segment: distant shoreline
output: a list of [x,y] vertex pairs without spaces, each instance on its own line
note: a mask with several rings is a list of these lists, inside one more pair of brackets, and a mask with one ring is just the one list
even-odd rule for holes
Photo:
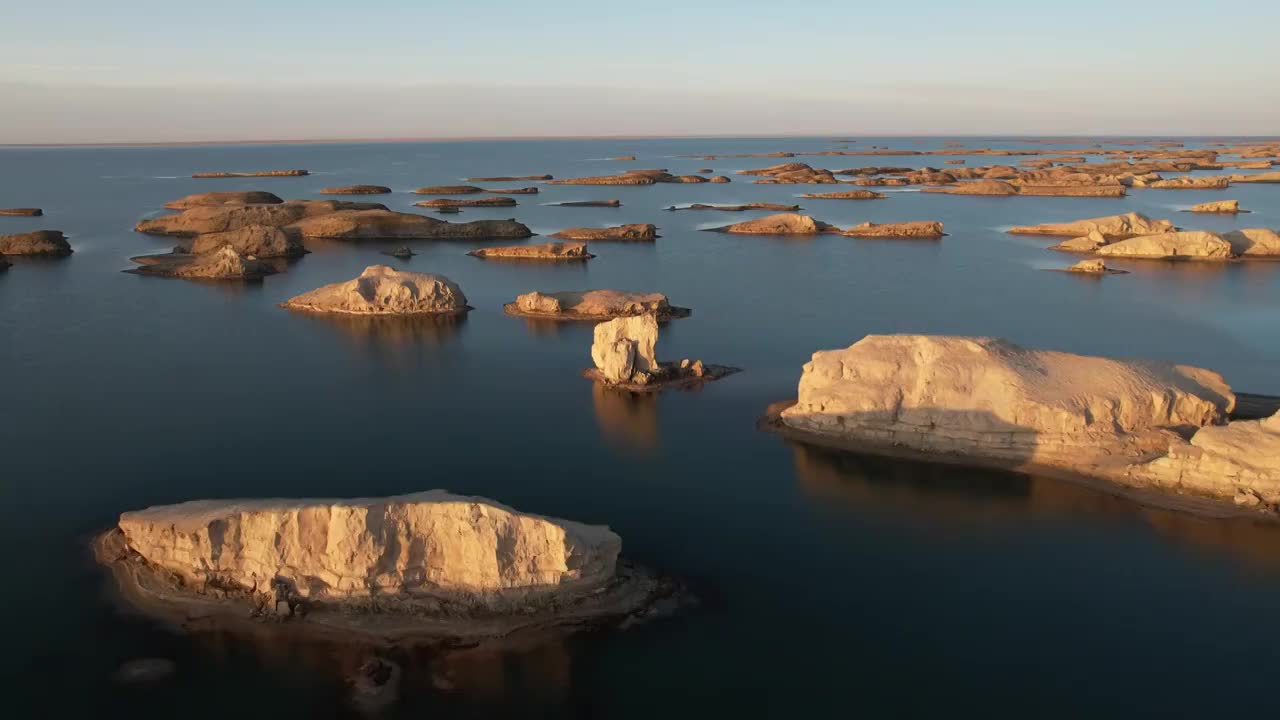
[[942,139],[968,138],[990,140],[1061,140],[1065,142],[1103,140],[1117,141],[1182,140],[1272,140],[1277,136],[1257,135],[1106,135],[1088,134],[1074,135],[1052,134],[1045,135],[1023,134],[974,134],[968,133],[946,134],[858,133],[825,133],[821,134],[758,134],[736,135],[709,134],[667,135],[599,135],[487,136],[371,138],[238,139],[175,141],[13,143],[0,143],[0,149],[143,147],[187,147],[245,145],[389,144],[412,143],[567,141],[590,140],[715,140],[828,139],[832,141],[847,137],[856,142],[859,138]]

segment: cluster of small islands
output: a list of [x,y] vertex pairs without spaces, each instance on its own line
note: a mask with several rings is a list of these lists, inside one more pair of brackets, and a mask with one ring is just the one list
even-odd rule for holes
[[[620,559],[621,539],[606,527],[520,513],[491,500],[432,491],[390,498],[200,501],[128,512],[94,543],[99,560],[111,569],[125,598],[159,617],[276,624],[290,632],[339,633],[381,643],[490,639],[530,628],[629,623],[679,607],[685,592],[678,582]],[[916,335],[867,336],[847,348],[817,351],[803,368],[796,398],[768,407],[759,427],[799,442],[858,452],[1032,471],[1152,497],[1178,498],[1176,507],[1275,515],[1280,508],[1280,413],[1275,403],[1239,395],[1214,371],[1169,363],[1111,359],[1023,348],[996,338]],[[470,250],[475,259],[533,263],[590,261],[589,242],[657,242],[657,224],[566,228],[544,243],[523,242],[535,234],[515,219],[455,222],[351,200],[287,200],[267,191],[201,192],[165,204],[174,213],[137,222],[137,232],[179,238],[173,252],[136,257],[130,272],[203,281],[250,282],[288,269],[283,260],[305,254],[308,240],[362,241],[509,240],[515,244]],[[824,151],[812,156],[1028,156],[1017,165],[964,166],[965,159],[945,159],[946,169],[888,166],[825,170],[794,160],[798,152],[737,156],[788,159],[786,163],[737,173],[761,184],[851,184],[859,189],[802,194],[806,200],[893,201],[875,187],[912,186],[947,195],[1123,198],[1132,190],[1227,189],[1239,183],[1280,183],[1280,142],[1193,149],[1163,142],[1150,149],[1006,150],[981,149]],[[659,328],[691,313],[659,293],[599,289],[525,292],[503,307],[512,316],[595,323],[587,379],[637,394],[701,385],[739,370],[694,359],[658,360]],[[1217,234],[1126,211],[1108,216],[1011,228],[1009,233],[1057,238],[1052,249],[1084,257],[1062,271],[1095,275],[1121,273],[1105,265],[1108,259],[1236,262],[1280,260],[1280,233],[1253,227]],[[286,310],[322,314],[454,317],[470,311],[464,289],[447,277],[376,264],[353,279],[317,288],[281,303]],[[419,188],[420,206],[450,216],[470,207],[509,207],[546,185],[642,185],[732,182],[708,169],[687,176],[656,169],[568,179],[542,175],[466,178],[467,183],[536,183],[496,188],[473,184]],[[669,206],[668,211],[774,212],[712,230],[735,234],[938,240],[946,236],[942,222],[921,219],[840,228],[809,215],[793,204]],[[11,255],[70,256],[73,248],[63,232],[45,230],[0,236],[0,269]],[[373,196],[393,192],[386,186],[359,185],[322,190],[334,196]],[[1188,213],[1246,213],[1235,199],[1193,205]],[[203,173],[195,177],[292,177],[305,169],[251,173]],[[1229,169],[1264,172],[1190,176],[1185,172]],[[40,209],[18,207],[0,215],[40,216]],[[621,204],[612,200],[558,203],[564,206]],[[415,255],[409,244],[388,254],[404,259]]]

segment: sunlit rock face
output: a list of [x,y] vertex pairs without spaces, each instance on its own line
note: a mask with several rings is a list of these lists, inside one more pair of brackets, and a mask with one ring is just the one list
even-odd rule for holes
[[397,270],[384,265],[369,266],[355,279],[325,286],[290,299],[281,305],[286,308],[313,312],[374,315],[461,314],[467,311],[467,300],[460,287],[442,275]]

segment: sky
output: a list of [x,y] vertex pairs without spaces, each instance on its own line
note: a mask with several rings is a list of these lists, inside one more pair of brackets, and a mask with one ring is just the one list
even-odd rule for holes
[[668,135],[984,134],[1269,135],[1280,133],[1280,64],[1274,56],[1280,1],[1069,0],[1065,1],[843,0],[568,2],[560,0],[309,0],[223,0],[213,3],[0,0],[0,143],[168,142],[233,140]]

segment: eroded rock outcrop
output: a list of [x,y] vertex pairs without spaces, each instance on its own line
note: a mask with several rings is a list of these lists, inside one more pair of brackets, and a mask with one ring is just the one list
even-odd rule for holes
[[555,233],[551,237],[569,240],[592,241],[654,241],[659,237],[656,226],[652,224],[628,224],[605,228],[569,228]]
[[1153,220],[1139,213],[1131,212],[1125,214],[1091,218],[1062,223],[1049,223],[1031,226],[1020,226],[1012,228],[1007,232],[1018,234],[1043,235],[1067,237],[1084,236],[1095,232],[1109,240],[1119,240],[1133,237],[1170,232],[1176,229],[1169,220]]
[[566,201],[549,204],[553,206],[566,207],[610,207],[614,208],[623,206],[619,199],[608,199],[606,200]]
[[622,317],[650,314],[659,322],[687,316],[691,313],[687,308],[672,306],[665,295],[660,293],[640,293],[615,290],[590,290],[552,293],[532,292],[518,296],[514,302],[503,306],[508,314],[569,320],[606,320]]
[[43,215],[43,210],[39,208],[0,208],[0,216],[19,216],[34,217]]
[[446,195],[475,194],[484,192],[484,188],[470,185],[456,185],[454,186],[430,186],[419,188],[413,191],[415,194],[430,195]]
[[188,279],[227,281],[244,281],[259,280],[268,275],[276,273],[277,269],[271,264],[241,253],[229,245],[223,245],[215,249],[199,254],[175,253],[131,258],[140,265],[128,271],[138,274]]
[[658,337],[658,318],[652,313],[621,317],[596,325],[591,353],[594,367],[584,372],[585,377],[607,385],[636,392],[648,392],[674,387],[689,387],[718,379],[738,371],[736,368],[706,364],[700,361],[686,359],[673,363],[663,363],[656,359],[655,350]]
[[55,256],[66,256],[72,254],[73,251],[63,232],[52,230],[42,230],[31,232],[7,235],[0,235],[0,255]]
[[1146,186],[1153,189],[1226,189],[1230,184],[1230,178],[1218,176],[1184,176],[1180,177],[1152,182]]
[[1273,257],[1280,256],[1280,234],[1273,230],[1265,228],[1246,228],[1222,234],[1221,238],[1229,243],[1233,254],[1242,257]]
[[453,207],[508,207],[517,205],[517,201],[509,197],[486,197],[482,198],[463,199],[453,198],[440,198],[414,203],[415,206],[432,208]]
[[799,196],[803,198],[822,199],[857,200],[885,199],[888,198],[886,194],[865,190],[853,190],[828,193],[806,193]]
[[1087,259],[1079,262],[1061,271],[1064,272],[1091,275],[1127,274],[1127,271],[1113,269],[1107,266],[1102,259]]
[[309,171],[302,169],[289,169],[285,170],[274,170],[243,172],[209,172],[195,173],[190,177],[207,179],[212,178],[238,178],[261,177],[296,177],[309,175]]
[[546,261],[577,261],[590,259],[596,256],[588,252],[588,246],[582,242],[552,242],[550,243],[482,248],[471,251],[467,254],[478,258],[496,259]]
[[1280,183],[1280,171],[1277,172],[1273,172],[1250,174],[1233,174],[1228,178],[1231,183]]
[[1230,260],[1234,255],[1232,245],[1221,236],[1215,233],[1204,231],[1182,231],[1140,236],[1109,243],[1097,248],[1093,252],[1099,255],[1108,256],[1154,259],[1215,260],[1221,261]]
[[505,182],[528,181],[545,181],[554,179],[552,175],[547,174],[542,175],[508,176],[474,177],[464,178],[468,182]]
[[752,203],[731,205],[694,203],[686,206],[671,206],[665,209],[669,211],[688,210],[713,210],[733,212],[752,210],[765,210],[787,212],[795,212],[802,208],[798,205],[791,205],[772,203]]
[[140,221],[135,225],[135,231],[149,234],[168,235],[188,237],[206,233],[231,231],[250,225],[283,227],[303,219],[348,210],[380,210],[389,212],[383,204],[328,200],[296,200],[278,204],[195,206],[174,214]]
[[248,225],[235,230],[197,235],[182,246],[187,253],[200,254],[211,252],[225,246],[229,246],[240,254],[260,258],[295,257],[305,254],[307,251],[298,233],[280,228],[260,225]]
[[1224,200],[1222,201],[1208,202],[1195,205],[1190,208],[1187,212],[1214,214],[1237,214],[1243,212],[1249,212],[1240,209],[1238,200]]
[[1280,413],[1264,419],[1235,421],[1223,426],[1202,427],[1187,441],[1179,438],[1171,442],[1167,454],[1147,463],[1135,466],[1131,471],[1134,478],[1165,489],[1217,497],[1245,507],[1274,510],[1280,503]]
[[375,315],[462,314],[468,310],[467,301],[460,287],[442,275],[397,270],[384,265],[366,267],[362,274],[353,280],[328,285],[290,299],[281,305],[285,308],[312,312]]
[[794,235],[808,235],[832,232],[840,232],[839,228],[805,215],[794,213],[780,213],[760,218],[712,229],[714,231],[737,234]]
[[331,187],[320,190],[320,194],[339,195],[364,195],[389,194],[393,191],[390,187],[378,185],[353,185],[349,186]]
[[1124,473],[1129,463],[1153,460],[1183,433],[1224,422],[1236,399],[1221,376],[1208,370],[1161,362],[1127,361],[1024,348],[995,338],[907,335],[871,335],[845,349],[817,352],[803,370],[797,403],[781,412],[780,421],[788,428],[892,452],[893,448],[991,459],[1018,465],[1047,465],[1111,477]]
[[345,210],[301,219],[288,227],[306,238],[345,240],[404,239],[443,240],[520,239],[533,236],[528,227],[514,220],[483,220],[455,223],[420,215],[383,210]]
[[865,222],[845,230],[844,235],[853,237],[899,239],[938,239],[945,236],[943,223],[935,221],[914,221],[908,222],[879,224],[870,222]]
[[96,559],[110,568],[126,600],[145,611],[166,619],[200,618],[203,626],[232,628],[261,618],[273,621],[256,627],[261,633],[286,622],[290,632],[343,633],[380,642],[408,642],[446,638],[477,640],[506,636],[521,629],[617,623],[650,615],[657,600],[674,596],[676,586],[619,561],[622,540],[608,528],[524,513],[490,500],[432,491],[383,498],[202,500],[123,513],[116,527],[96,539]]
[[279,204],[284,202],[281,198],[271,192],[257,191],[231,191],[221,192],[196,193],[164,204],[167,209],[184,210],[196,207],[212,207],[259,204]]
[[836,184],[840,182],[829,170],[814,168],[804,163],[792,162],[757,169],[738,171],[739,175],[760,176],[764,177],[756,183],[773,184]]

